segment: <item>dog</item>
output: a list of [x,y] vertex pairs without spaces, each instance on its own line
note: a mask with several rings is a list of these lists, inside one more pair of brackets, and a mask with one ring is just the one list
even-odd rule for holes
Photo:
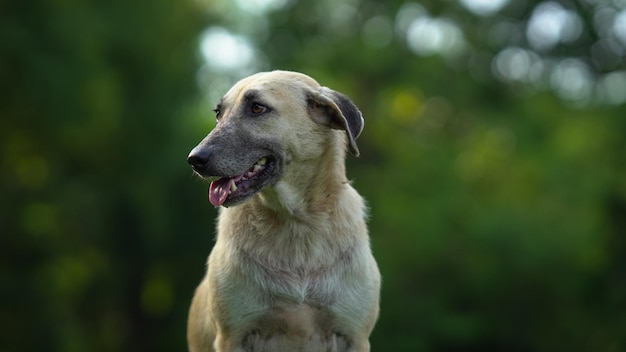
[[216,127],[189,153],[188,160],[196,174],[211,181],[208,200],[219,209],[216,242],[209,257],[206,275],[197,288],[189,310],[187,339],[189,351],[370,351],[369,337],[379,314],[380,273],[370,249],[364,201],[346,178],[345,171],[346,148],[357,157],[360,153],[356,142],[364,123],[361,112],[347,96],[322,86],[309,76],[290,71],[273,71],[254,74],[236,83],[216,106]]

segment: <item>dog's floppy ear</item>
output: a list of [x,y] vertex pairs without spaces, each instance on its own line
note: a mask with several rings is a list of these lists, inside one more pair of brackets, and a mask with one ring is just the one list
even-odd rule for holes
[[312,119],[317,123],[327,126],[334,129],[340,129],[345,131],[348,137],[348,144],[350,152],[357,157],[360,153],[358,147],[355,141],[362,131],[364,124],[364,120],[362,114],[353,102],[346,95],[322,86],[319,90],[310,92],[307,97],[307,101]]

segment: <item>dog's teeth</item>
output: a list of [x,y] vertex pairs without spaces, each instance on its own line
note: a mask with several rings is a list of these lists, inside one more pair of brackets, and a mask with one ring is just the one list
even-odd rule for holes
[[258,172],[261,168],[262,170],[262,166],[258,164],[255,164],[252,171],[254,173]]
[[268,160],[264,157],[262,158],[258,161],[257,162],[256,164],[259,165],[265,165],[265,164],[267,161]]
[[230,191],[233,192],[237,190],[237,186],[236,186],[235,182],[231,182]]

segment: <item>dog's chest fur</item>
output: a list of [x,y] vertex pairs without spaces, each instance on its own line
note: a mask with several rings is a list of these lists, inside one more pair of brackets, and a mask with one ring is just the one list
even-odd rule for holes
[[[338,267],[348,267],[352,252],[357,244],[354,238],[349,238],[339,241],[337,232],[341,229],[334,228],[327,213],[308,215],[317,218],[310,221],[291,218],[282,218],[270,212],[260,212],[252,206],[245,205],[236,209],[239,226],[249,226],[247,230],[241,231],[230,225],[224,227],[234,230],[230,233],[220,232],[227,247],[234,260],[252,284],[258,285],[260,290],[267,294],[269,300],[275,299],[289,301],[296,303],[307,303],[327,305],[334,301],[336,284],[343,272],[334,269]],[[316,228],[311,224],[325,224]],[[230,214],[229,219],[234,217]]]
[[[230,264],[221,267],[229,272],[214,276],[230,279],[212,283],[214,289],[221,292],[215,295],[226,302],[217,302],[214,310],[235,325],[252,327],[247,335],[239,337],[245,341],[252,339],[256,345],[262,340],[266,344],[280,346],[284,343],[294,343],[293,346],[328,345],[330,350],[342,350],[339,346],[349,344],[338,327],[346,324],[342,320],[351,320],[364,313],[354,309],[354,292],[344,284],[359,263],[352,263],[356,253],[367,249],[367,237],[347,236],[342,226],[364,226],[363,215],[360,211],[342,211],[342,206],[337,205],[333,214],[321,212],[310,216],[318,217],[309,221],[291,218],[282,218],[270,212],[259,212],[252,203],[229,209],[223,209],[218,223],[219,237],[216,246],[224,246],[215,252],[226,255],[219,259]],[[346,186],[354,197],[343,197],[351,201],[352,209],[363,209],[362,200],[350,187]],[[341,215],[345,221],[336,223],[331,220]],[[231,219],[238,219],[235,226]],[[310,224],[324,224],[315,227]],[[278,350],[288,350],[278,346]],[[227,310],[223,307],[234,307]]]

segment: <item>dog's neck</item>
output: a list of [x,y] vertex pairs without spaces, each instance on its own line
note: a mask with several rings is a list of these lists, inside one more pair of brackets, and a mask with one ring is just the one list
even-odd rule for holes
[[294,218],[304,221],[313,214],[317,214],[331,211],[334,207],[339,193],[343,191],[349,184],[345,174],[345,139],[336,137],[330,138],[326,148],[320,157],[303,160],[293,160],[282,178],[272,187],[268,187],[251,200],[282,217]]

